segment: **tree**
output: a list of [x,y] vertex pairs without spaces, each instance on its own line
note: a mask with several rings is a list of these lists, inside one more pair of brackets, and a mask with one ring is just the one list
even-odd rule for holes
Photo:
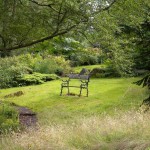
[[[38,43],[51,39],[56,36],[63,35],[69,32],[74,29],[80,28],[88,24],[90,16],[94,14],[109,8],[116,0],[103,0],[99,4],[97,0],[59,0],[23,0],[0,0],[0,51],[4,53],[4,52],[8,52],[12,50],[19,49],[25,47],[31,46]],[[107,6],[106,2],[109,2]],[[90,13],[93,11],[95,13]]]
[[109,57],[114,67],[119,73],[124,75],[128,74],[132,75],[135,69],[146,69],[150,70],[149,65],[150,67],[150,57],[149,48],[150,50],[149,41],[150,43],[149,38],[150,32],[149,28],[150,22],[150,14],[149,12],[150,8],[150,4],[148,0],[136,0],[138,1],[132,0],[120,0],[115,3],[109,10],[96,15],[93,19],[92,24],[92,30],[90,30],[90,32],[85,31],[85,33],[84,33],[91,43],[99,43],[100,47],[104,50],[103,51],[110,54]]
[[[150,90],[150,73],[148,74],[140,80],[134,83],[140,86],[141,85],[144,87],[148,87],[149,92]],[[148,109],[147,107],[145,111],[149,110],[150,106],[150,95],[149,93],[149,97],[143,100],[143,101],[142,105],[147,105],[148,107]]]

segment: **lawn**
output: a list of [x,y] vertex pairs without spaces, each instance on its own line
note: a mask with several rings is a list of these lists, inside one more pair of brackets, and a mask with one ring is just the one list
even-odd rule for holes
[[[65,90],[62,96],[59,97],[61,80],[53,81],[41,85],[4,89],[0,91],[0,99],[9,102],[13,102],[19,105],[28,107],[37,112],[39,125],[36,129],[29,129],[23,132],[10,134],[0,137],[0,149],[7,150],[45,150],[111,150],[118,150],[125,149],[123,150],[133,149],[133,147],[138,150],[149,150],[150,146],[149,137],[150,139],[150,119],[149,114],[144,114],[139,111],[139,106],[144,98],[148,95],[147,90],[131,83],[139,78],[115,78],[111,79],[91,79],[89,86],[89,97],[86,97],[84,92],[81,97],[75,96],[67,96]],[[22,90],[25,94],[19,97],[4,98],[5,95],[16,92]],[[70,88],[72,93],[79,94],[79,89]],[[79,81],[73,80],[73,84],[79,84]]]
[[94,65],[82,66],[74,67],[73,70],[74,72],[78,73],[83,69],[81,68],[85,68],[91,71],[92,69],[97,68],[106,68],[106,65],[102,64],[104,65],[99,64],[98,65]]
[[[82,97],[74,96],[66,96],[67,91],[65,89],[62,96],[59,95],[60,89],[61,80],[53,81],[41,85],[22,87],[12,88],[8,89],[4,89],[0,91],[0,99],[6,101],[13,102],[17,104],[22,106],[26,106],[30,108],[34,111],[38,113],[39,121],[41,123],[45,123],[47,120],[52,123],[52,122],[56,123],[70,121],[81,116],[88,116],[104,114],[104,113],[109,114],[113,114],[117,112],[131,109],[137,109],[143,100],[146,96],[146,92],[143,88],[136,85],[132,84],[132,82],[138,80],[137,78],[118,78],[114,79],[91,79],[89,86],[89,97],[85,97],[86,93],[83,91]],[[24,95],[18,97],[4,98],[5,95],[16,92],[18,91],[23,91]],[[71,88],[70,91],[72,93],[79,94],[79,89]],[[72,84],[76,85],[80,84],[78,80],[72,80]]]

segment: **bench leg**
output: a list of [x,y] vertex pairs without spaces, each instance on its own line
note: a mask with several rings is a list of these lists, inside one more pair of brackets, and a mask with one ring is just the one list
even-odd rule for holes
[[80,97],[82,92],[82,88],[80,86],[80,92],[79,97]]
[[89,93],[89,92],[87,87],[87,98]]
[[61,85],[61,89],[60,96],[62,95],[63,87]]
[[68,96],[70,94],[69,85],[68,87]]

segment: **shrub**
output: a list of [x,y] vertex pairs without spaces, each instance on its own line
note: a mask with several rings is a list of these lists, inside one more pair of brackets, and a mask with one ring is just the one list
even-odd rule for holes
[[55,73],[58,75],[66,74],[70,72],[71,72],[70,61],[68,60],[64,60],[66,59],[62,56],[54,56],[56,57],[52,56],[51,56],[54,60],[54,61],[61,67],[57,69]]
[[38,73],[34,73],[32,74],[24,74],[24,75],[17,78],[16,77],[16,82],[17,82],[19,86],[30,85],[42,84],[43,83],[47,81],[49,81],[59,79],[59,77],[57,75],[53,74],[44,74]]
[[115,72],[117,71],[112,68],[108,67],[109,68],[95,68],[91,71],[90,75],[91,73],[91,77],[98,78],[111,77],[120,77],[120,73],[119,75],[118,72]]
[[67,59],[67,62],[63,56],[55,56],[49,55],[46,53],[42,53],[42,55],[37,54],[35,55],[27,54],[18,56],[21,63],[25,64],[26,65],[30,68],[32,68],[34,72],[44,73],[49,74],[55,74],[60,75],[68,73],[71,70],[70,63]]
[[69,61],[66,61],[63,56],[55,56],[47,55],[39,56],[41,55],[32,56],[28,54],[27,56],[25,55],[21,57],[20,58],[23,63],[27,61],[25,61],[27,58],[28,62],[27,60],[28,64],[28,66],[32,68],[34,72],[37,72],[47,74],[54,74],[61,75],[69,72],[70,70],[70,65]]
[[56,61],[49,59],[45,59],[43,60],[42,60],[38,62],[35,63],[34,66],[33,70],[36,72],[43,73],[52,74],[50,73],[55,73],[56,69],[60,67],[54,62]]
[[18,58],[16,57],[9,57],[7,58],[2,58],[0,61],[0,88],[5,88],[15,86],[17,86],[17,83],[16,83],[15,79],[17,76],[21,76],[23,74],[28,73],[29,69],[31,72],[31,69],[24,65],[20,63]]
[[94,55],[89,53],[81,52],[77,53],[75,53],[71,54],[70,58],[71,62],[71,65],[74,66],[90,65],[98,64],[99,62],[98,63],[99,58],[98,60],[98,55]]
[[90,65],[94,65],[98,63],[98,61],[99,57],[94,55],[89,55],[89,63]]
[[[53,74],[62,75],[67,73],[70,72],[71,69],[69,65],[69,61],[67,61],[63,58],[65,57],[60,56],[54,57],[56,56],[41,56],[37,54],[37,55],[26,54],[24,55],[16,56],[12,57],[2,58],[0,61],[0,88],[4,88],[20,86],[21,83],[22,85],[22,79],[23,81],[23,85],[40,84],[44,82],[40,79],[34,76],[36,74],[27,76],[27,74],[32,74],[33,72],[37,72],[45,74]],[[20,84],[20,80],[21,78],[21,82]],[[24,75],[25,73],[25,77]],[[19,80],[19,84],[18,82]]]

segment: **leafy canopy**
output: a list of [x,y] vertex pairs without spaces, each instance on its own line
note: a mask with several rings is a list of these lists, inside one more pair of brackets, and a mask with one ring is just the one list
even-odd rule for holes
[[[116,0],[111,0],[107,1],[105,0],[101,0],[101,4],[96,0],[58,0],[14,0],[0,0],[0,51],[8,51],[25,47],[31,46],[38,43],[51,39],[56,36],[65,34],[69,32],[74,29],[81,28],[86,25],[87,25],[91,16],[92,15],[100,11],[110,7]],[[106,6],[106,2],[110,2]]]

